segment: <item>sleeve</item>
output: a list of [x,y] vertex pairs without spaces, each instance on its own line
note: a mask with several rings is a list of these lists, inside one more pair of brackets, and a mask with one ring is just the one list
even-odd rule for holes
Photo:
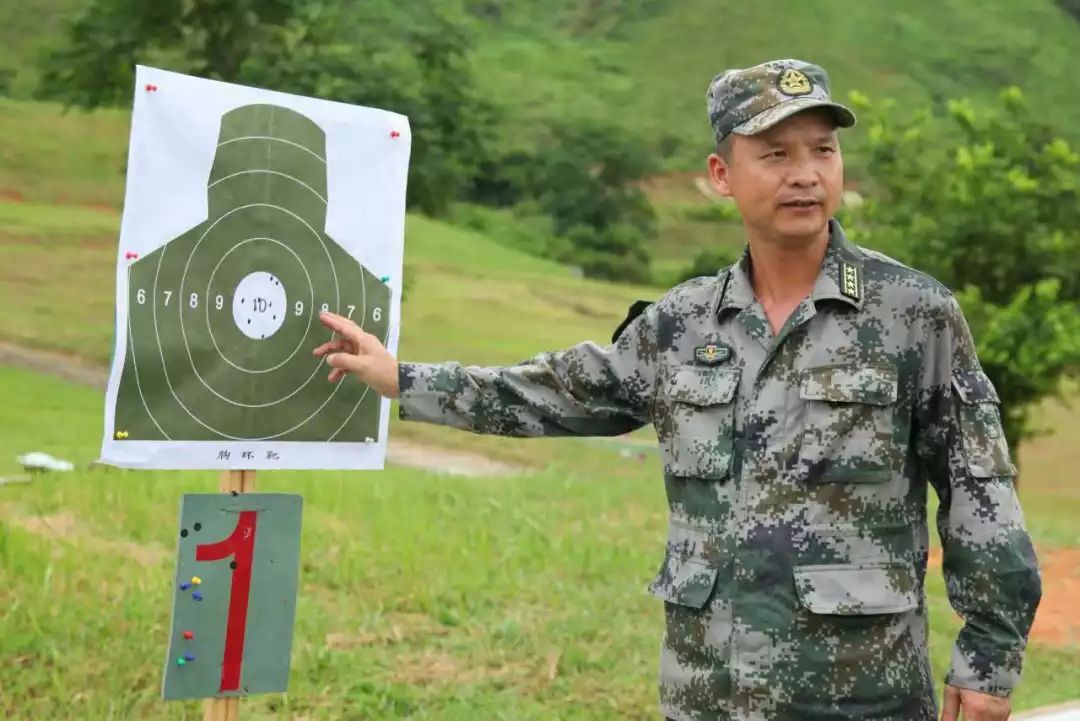
[[522,363],[506,367],[464,367],[456,363],[401,363],[399,367],[399,414],[401,418],[450,426],[478,433],[511,436],[619,435],[641,427],[651,419],[655,380],[656,337],[655,314],[652,307],[632,321],[612,344],[603,347],[589,341],[561,351],[544,353]]
[[914,421],[916,450],[925,473],[940,499],[936,522],[943,552],[943,569],[949,601],[964,622],[953,650],[946,684],[1007,697],[1019,680],[1027,637],[1041,596],[1041,581],[1034,551],[1025,524],[1013,481],[1016,474],[1002,429],[997,392],[979,364],[970,331],[955,298],[950,295],[927,340]]

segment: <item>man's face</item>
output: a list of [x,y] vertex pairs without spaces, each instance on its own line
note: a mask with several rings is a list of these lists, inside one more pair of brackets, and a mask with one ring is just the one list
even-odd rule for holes
[[843,185],[843,164],[834,123],[830,114],[825,109],[813,109],[796,114],[754,136],[732,135],[730,163],[715,154],[709,156],[710,177],[721,194],[734,200],[746,225],[765,236],[786,244],[803,244],[819,238],[829,219],[839,206]]

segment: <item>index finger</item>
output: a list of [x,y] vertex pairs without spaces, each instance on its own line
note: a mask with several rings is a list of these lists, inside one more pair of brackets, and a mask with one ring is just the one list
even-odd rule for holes
[[319,320],[329,329],[340,334],[342,337],[359,344],[363,335],[363,331],[351,320],[328,311],[324,311],[319,314]]

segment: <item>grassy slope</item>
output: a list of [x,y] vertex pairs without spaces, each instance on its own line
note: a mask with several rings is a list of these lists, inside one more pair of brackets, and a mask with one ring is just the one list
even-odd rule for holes
[[[895,96],[904,106],[919,107],[961,94],[988,99],[1003,85],[1018,84],[1065,131],[1072,133],[1080,117],[1080,103],[1073,100],[1080,89],[1080,77],[1064,70],[1080,49],[1080,27],[1051,0],[966,2],[959,0],[914,0],[903,4],[853,3],[842,0],[796,3],[785,0],[683,0],[655,3],[660,8],[612,28],[602,22],[603,32],[583,28],[580,11],[546,12],[548,5],[567,6],[558,0],[540,3],[510,2],[503,26],[478,48],[480,74],[491,95],[505,100],[524,118],[593,116],[627,124],[654,142],[669,138],[671,168],[698,168],[709,144],[703,97],[709,79],[723,68],[745,66],[776,57],[800,57],[825,65],[841,97],[854,88],[875,96]],[[614,3],[596,3],[601,18],[627,12]]]
[[[652,719],[655,651],[662,615],[640,589],[658,562],[663,534],[663,505],[656,456],[630,461],[603,445],[575,440],[520,442],[475,437],[406,423],[392,431],[519,460],[534,470],[514,478],[463,481],[394,468],[374,480],[353,474],[268,473],[260,476],[260,488],[304,493],[307,502],[301,596],[291,696],[255,698],[245,705],[245,718],[337,718]],[[25,486],[0,486],[0,658],[5,660],[0,716],[20,718],[177,718],[197,716],[197,705],[155,702],[165,628],[177,497],[181,492],[213,489],[213,474],[167,474],[82,470]],[[62,116],[49,106],[0,102],[0,190],[19,190],[23,202],[0,203],[0,308],[0,337],[104,360],[111,340],[112,281],[127,118],[122,112]],[[405,306],[402,355],[501,364],[584,338],[604,338],[629,300],[657,292],[582,281],[560,267],[507,250],[482,237],[411,216],[406,256],[417,274]],[[101,394],[32,374],[0,368],[0,473],[10,472],[15,453],[38,448],[84,463],[96,456],[101,426]],[[1079,435],[1071,413],[1051,407],[1045,421],[1058,432],[1026,453],[1024,504],[1034,536],[1043,549],[1080,545],[1075,525],[1080,498],[1069,482]],[[1080,651],[1034,646],[1016,704],[1025,707],[1080,695]],[[933,653],[939,679],[956,623],[932,573]]]
[[[472,0],[467,4],[478,11],[475,66],[482,94],[506,107],[510,123],[495,130],[513,142],[528,146],[545,120],[573,118],[598,119],[631,127],[653,148],[668,171],[698,171],[710,146],[703,108],[703,90],[713,74],[726,67],[745,66],[773,57],[801,57],[821,63],[830,71],[838,97],[856,88],[875,97],[895,97],[903,111],[938,105],[947,97],[966,96],[989,101],[1003,85],[1019,84],[1047,119],[1071,137],[1080,138],[1080,76],[1067,71],[1080,51],[1080,26],[1051,0],[967,2],[963,0],[912,0],[902,5],[838,0],[796,4],[787,0],[601,0],[584,4],[572,0]],[[655,277],[664,284],[701,249],[717,243],[741,243],[740,227],[688,221],[679,216],[679,204],[704,202],[689,178],[678,175],[650,184],[660,215],[660,234],[653,246]],[[35,80],[34,58],[41,48],[58,40],[63,15],[86,4],[78,0],[40,0],[36,13],[0,9],[0,67],[17,71],[11,92],[26,98]],[[51,152],[45,157],[68,168],[74,185],[87,155],[100,148],[99,129],[108,138],[122,116],[106,114],[77,135],[80,145],[67,146],[55,132],[58,148],[73,147],[73,157]],[[862,130],[857,128],[844,138],[849,180],[862,178]],[[110,196],[117,176],[81,179],[90,195]],[[5,180],[41,161],[29,157],[30,166],[0,163],[0,194],[13,186]],[[34,192],[33,180],[25,177],[20,192]],[[123,158],[110,156],[109,162],[118,167]],[[0,113],[18,112],[4,104]]]
[[[533,131],[530,120],[583,116],[629,125],[663,151],[671,169],[696,169],[709,143],[703,108],[704,89],[711,76],[723,68],[749,65],[774,57],[801,57],[825,65],[840,96],[855,88],[872,95],[895,96],[904,106],[921,107],[954,96],[992,97],[1003,85],[1019,84],[1037,105],[1046,108],[1046,118],[1071,134],[1080,122],[1080,76],[1067,70],[1080,51],[1080,26],[1052,0],[966,2],[962,0],[911,0],[903,4],[853,3],[843,0],[797,3],[786,0],[636,0],[581,3],[570,0],[505,0],[487,3],[474,0],[468,6],[497,10],[479,14],[475,67],[484,94],[506,106],[516,122],[512,130],[524,143]],[[58,42],[64,16],[86,4],[77,0],[40,0],[34,13],[21,12],[15,5],[0,11],[0,65],[18,73],[12,93],[26,98],[34,80],[35,55],[47,44]]]

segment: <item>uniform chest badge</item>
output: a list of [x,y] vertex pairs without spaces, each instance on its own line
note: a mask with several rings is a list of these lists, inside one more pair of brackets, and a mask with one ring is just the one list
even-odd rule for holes
[[732,354],[732,350],[729,346],[717,344],[707,344],[707,345],[696,347],[694,353],[695,360],[699,363],[706,365],[714,365],[725,362],[731,358]]

